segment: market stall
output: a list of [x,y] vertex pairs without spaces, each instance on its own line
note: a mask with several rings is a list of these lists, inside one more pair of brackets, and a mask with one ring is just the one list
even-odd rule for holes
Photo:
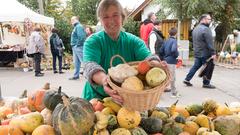
[[16,0],[10,0],[6,1],[2,1],[0,5],[0,59],[0,63],[16,62],[17,58],[22,58],[26,47],[27,45],[28,38],[34,26],[37,26],[41,28],[44,39],[45,39],[46,45],[48,47],[48,39],[50,32],[50,31],[54,24],[54,19],[49,17],[44,16],[34,12],[23,5]]

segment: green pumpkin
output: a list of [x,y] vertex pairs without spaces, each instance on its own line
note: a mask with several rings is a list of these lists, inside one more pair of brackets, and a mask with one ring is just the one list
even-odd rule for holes
[[54,110],[52,116],[52,120],[53,126],[57,134],[66,135],[76,135],[85,134],[89,132],[94,124],[95,116],[93,108],[91,104],[87,101],[83,99],[76,97],[70,97],[69,99],[64,96],[63,99],[63,104],[58,104]]
[[162,120],[157,118],[150,117],[148,118],[142,118],[140,125],[147,133],[152,134],[158,133],[161,132],[162,126]]
[[108,115],[108,124],[107,129],[110,133],[111,132],[116,129],[120,127],[119,126],[117,121],[117,117],[114,115]]
[[135,128],[134,128],[130,130],[132,135],[148,135],[142,128],[138,127],[137,127]]
[[60,103],[64,103],[63,102],[62,98],[63,96],[68,97],[65,93],[61,92],[61,85],[58,90],[59,91],[51,90],[50,90],[46,92],[43,100],[45,107],[52,111],[56,108],[55,107]]
[[177,135],[181,133],[182,131],[183,133],[183,129],[180,127],[174,122],[170,122],[170,123],[165,124],[163,127],[162,133],[165,135]]
[[184,116],[180,115],[179,115],[175,117],[175,121],[179,123],[185,124],[186,120]]

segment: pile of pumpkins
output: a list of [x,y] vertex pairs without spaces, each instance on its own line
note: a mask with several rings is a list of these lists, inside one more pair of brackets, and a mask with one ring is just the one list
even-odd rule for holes
[[139,91],[147,90],[155,87],[160,85],[166,80],[167,76],[165,71],[161,68],[161,64],[159,62],[153,61],[144,60],[135,65],[131,66],[126,63],[124,64],[120,64],[114,67],[111,67],[108,71],[109,76],[110,76],[114,83],[123,88],[128,90]]
[[76,97],[69,97],[61,91],[61,86],[57,89],[50,89],[47,83],[45,87],[29,94],[23,94],[22,98],[3,98],[0,103],[0,117],[1,121],[0,130],[0,135],[80,135],[240,135],[240,103],[231,103],[229,106],[225,105],[221,105],[212,100],[207,100],[200,104],[195,104],[184,106],[177,105],[177,102],[168,107],[157,107],[144,112],[133,111],[123,107],[115,102],[111,97],[107,97],[102,100],[98,99],[93,99],[89,101]]
[[130,110],[121,106],[113,101],[111,97],[107,97],[102,100],[96,99],[89,100],[93,106],[97,120],[95,123],[93,130],[91,134],[96,135],[240,135],[240,102],[233,103],[228,106],[219,104],[213,100],[206,100],[201,104],[193,104],[185,106],[177,105],[178,101],[169,107],[157,107],[151,110],[141,112]]
[[92,128],[94,124],[95,116],[93,108],[90,102],[80,98],[76,97],[69,97],[61,91],[61,86],[57,89],[50,89],[48,82],[44,87],[40,89],[26,95],[26,90],[23,98],[18,98],[6,97],[1,100],[0,115],[1,124],[0,127],[0,135],[82,135],[88,132]]

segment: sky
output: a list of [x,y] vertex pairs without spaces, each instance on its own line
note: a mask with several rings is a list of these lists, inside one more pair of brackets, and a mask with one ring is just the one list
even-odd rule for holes
[[130,9],[133,9],[137,6],[141,4],[144,0],[119,0],[119,2],[123,5],[121,6],[126,7]]

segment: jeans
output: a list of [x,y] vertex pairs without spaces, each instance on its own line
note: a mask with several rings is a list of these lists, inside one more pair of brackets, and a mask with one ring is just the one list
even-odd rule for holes
[[53,70],[56,71],[57,70],[56,67],[56,59],[58,58],[59,72],[63,71],[62,70],[62,55],[60,56],[56,53],[53,51],[52,50],[53,64]]
[[74,68],[75,66],[74,72],[74,76],[72,77],[76,78],[79,78],[80,71],[81,65],[82,60],[83,62],[83,46],[73,46],[72,48],[73,56]]
[[[203,57],[195,57],[194,65],[192,67],[187,75],[185,79],[186,81],[190,81],[193,77],[197,70],[205,63],[207,62],[205,61],[209,58]],[[203,84],[206,85],[210,84],[210,80],[207,80],[204,76],[203,79]]]
[[41,73],[41,64],[40,66],[41,62],[41,53],[34,53],[34,57],[32,58],[34,58],[35,70],[35,75],[36,75],[40,73]]

